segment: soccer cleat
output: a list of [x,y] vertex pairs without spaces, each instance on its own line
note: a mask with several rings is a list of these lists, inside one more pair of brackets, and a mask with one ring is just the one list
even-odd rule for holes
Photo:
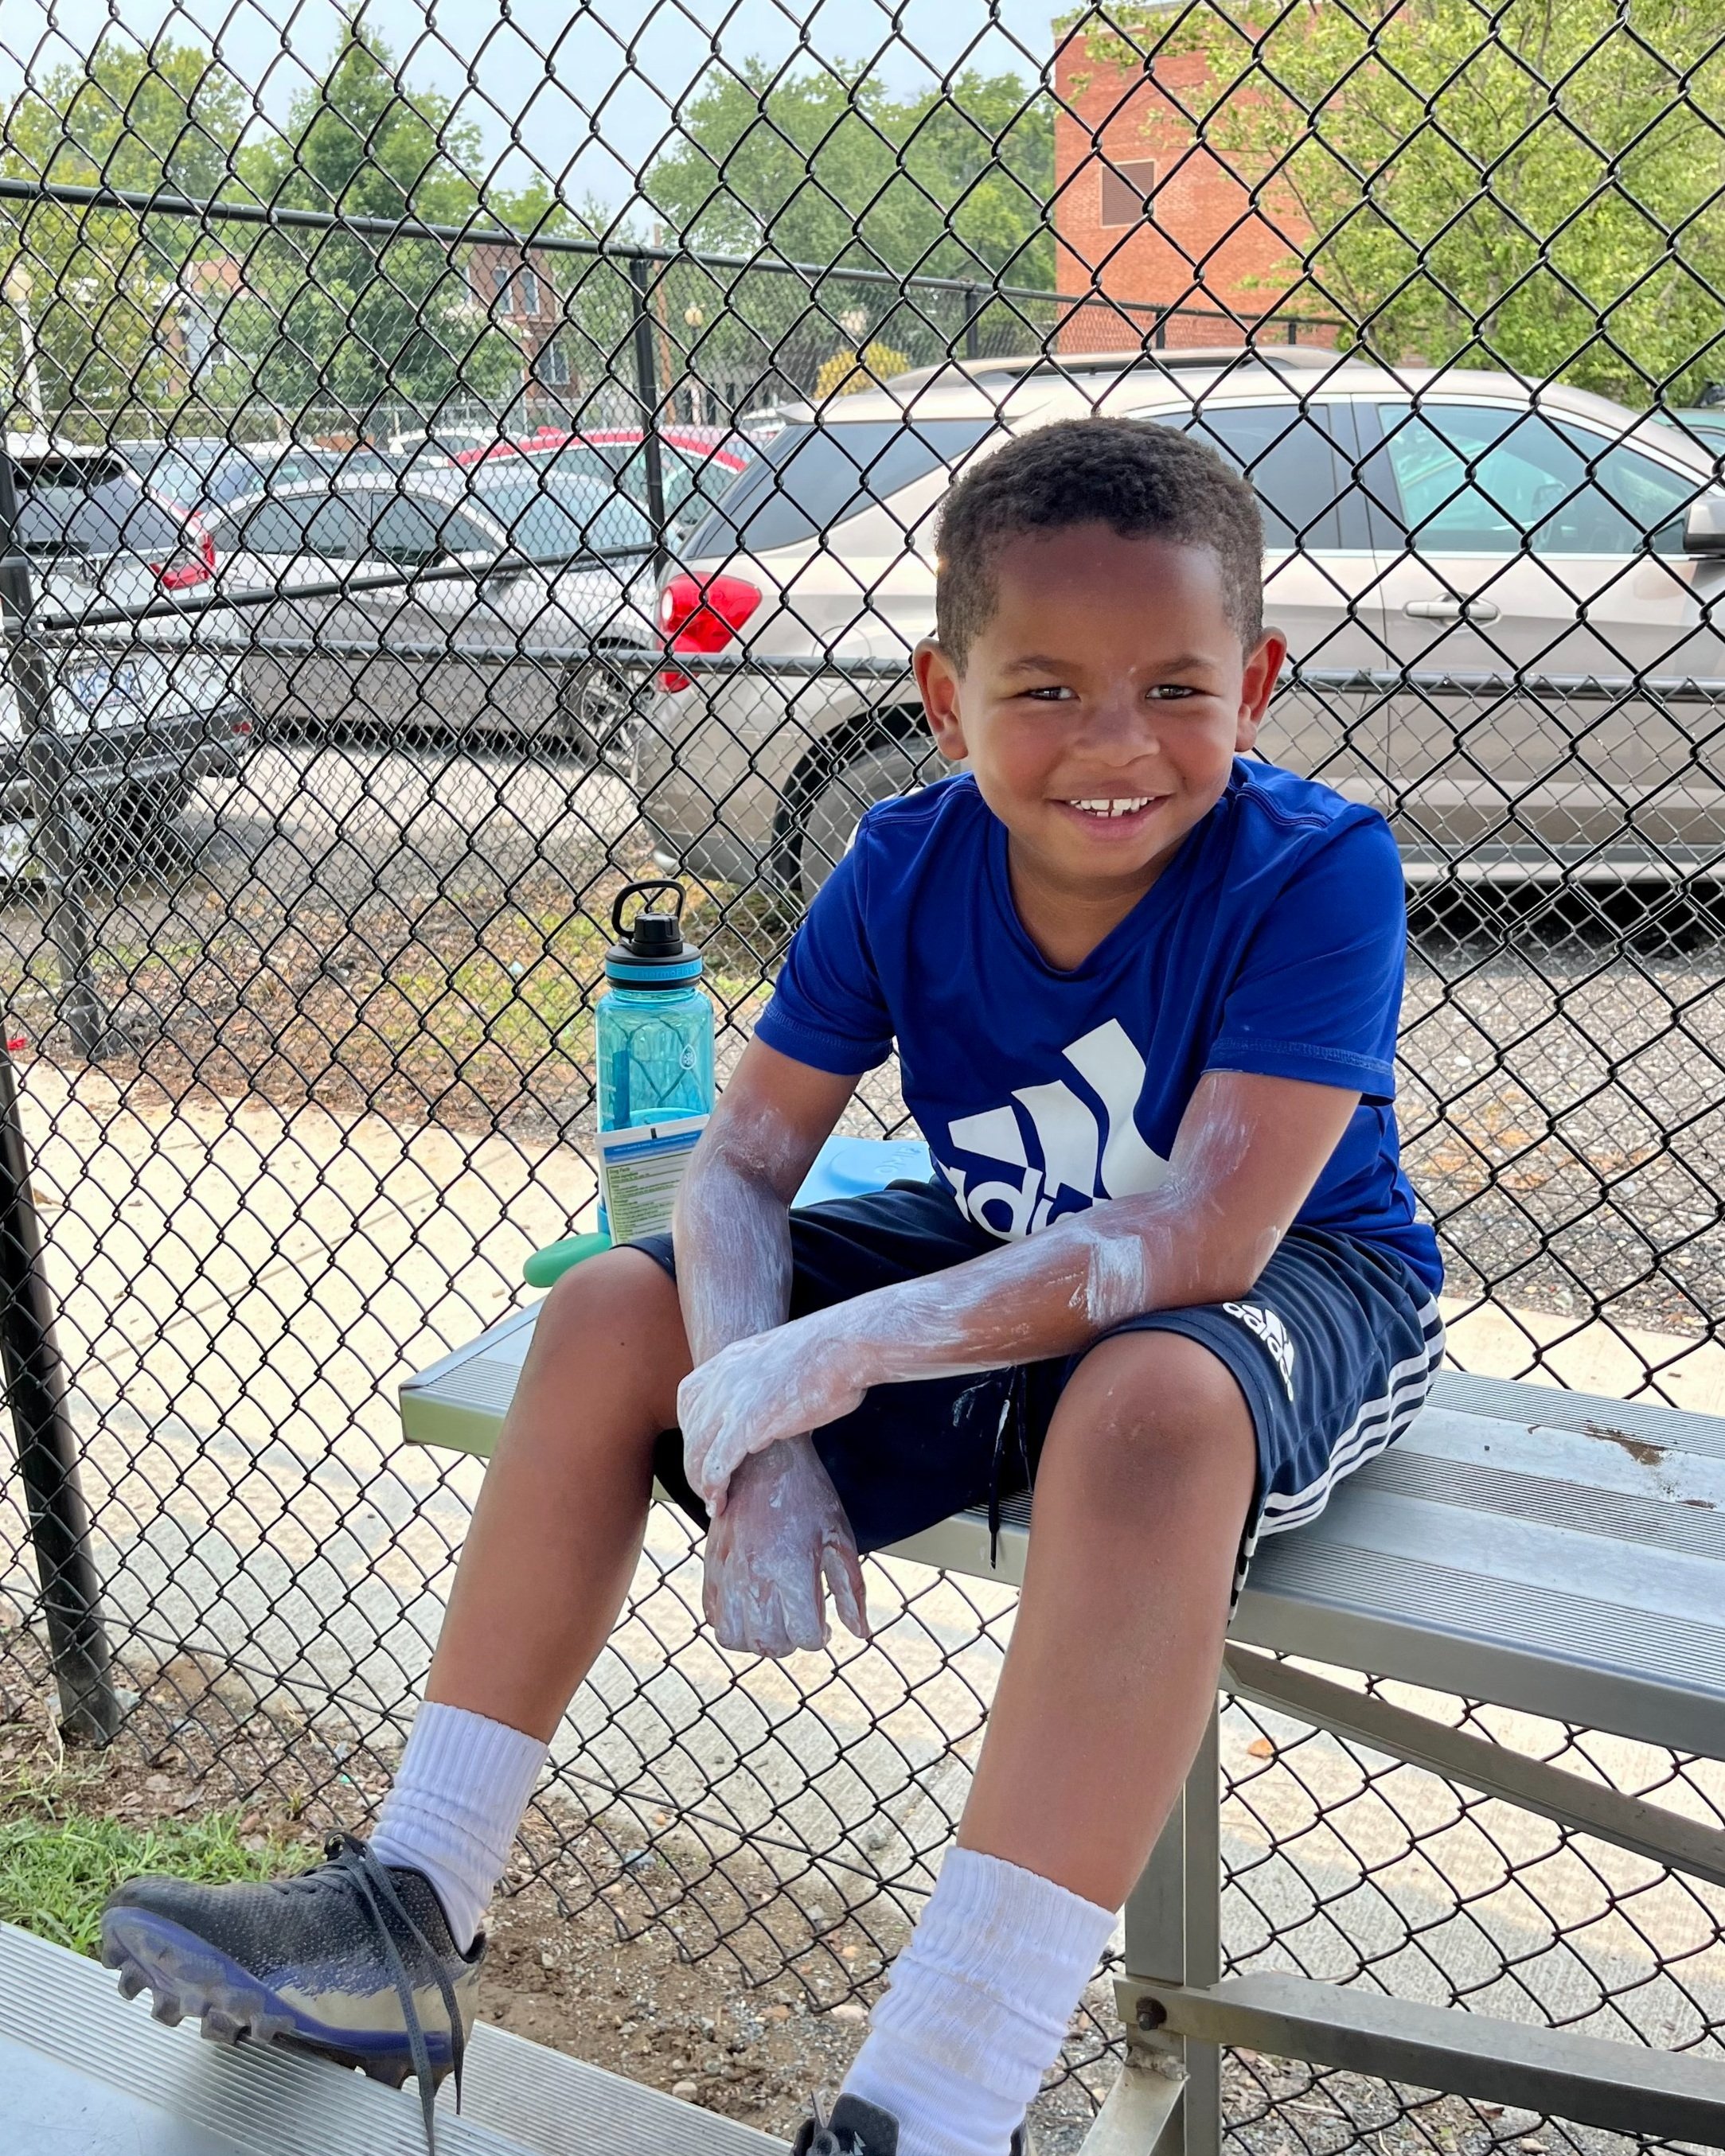
[[[824,2118],[819,2099],[813,2103],[811,2117],[801,2125],[793,2143],[792,2156],[896,2156],[900,2123],[893,2115],[855,2097],[841,2093],[835,2102],[829,2118]],[[1027,2121],[1014,2130],[1008,2156],[1034,2156]]]
[[345,1835],[327,1843],[324,1864],[274,1882],[209,1887],[160,1875],[129,1880],[110,1897],[101,1917],[101,1956],[129,1998],[150,1989],[154,2017],[169,2025],[197,2015],[203,2035],[219,2042],[272,2041],[313,2051],[399,2088],[410,2074],[417,2076],[429,2147],[434,2148],[433,2102],[436,2083],[453,2071],[459,2109],[463,2050],[473,2021],[485,1937],[464,1955],[455,1946],[434,1889],[419,1871],[383,1867],[362,1841]]

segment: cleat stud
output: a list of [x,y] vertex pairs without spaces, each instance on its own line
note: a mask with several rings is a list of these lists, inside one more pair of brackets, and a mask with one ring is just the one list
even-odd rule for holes
[[119,1987],[121,1996],[128,1999],[136,1997],[145,1986],[146,1979],[142,1972],[134,1965],[123,1965],[120,1974]]
[[201,2033],[206,2039],[226,2045],[233,2045],[245,2031],[246,2023],[232,2011],[217,2006],[205,2008],[201,2020]]
[[151,2015],[160,2023],[169,2027],[177,2025],[184,2017],[186,2009],[172,1991],[163,1990],[152,1994]]
[[411,2062],[384,2060],[365,2060],[361,2062],[362,2070],[367,2077],[397,2090],[403,2087],[411,2071]]

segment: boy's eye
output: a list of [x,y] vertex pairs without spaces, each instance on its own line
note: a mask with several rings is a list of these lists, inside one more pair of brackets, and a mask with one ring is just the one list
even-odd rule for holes
[[1200,692],[1188,685],[1172,683],[1154,685],[1148,693],[1153,698],[1158,700],[1172,700],[1189,698]]
[[1076,698],[1076,692],[1066,685],[1050,684],[1034,688],[1023,692],[1025,696],[1033,700],[1053,701]]

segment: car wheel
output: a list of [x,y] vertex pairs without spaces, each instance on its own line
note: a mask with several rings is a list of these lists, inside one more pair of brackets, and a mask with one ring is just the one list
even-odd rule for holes
[[630,737],[637,710],[632,676],[601,657],[567,669],[559,685],[557,721],[557,739],[589,769],[603,766],[627,773]]
[[178,824],[193,792],[193,785],[177,778],[130,784],[89,808],[90,844],[119,862],[131,863],[153,860],[165,850],[184,844]]
[[836,863],[849,850],[864,812],[875,803],[914,791],[925,782],[921,761],[911,746],[887,740],[865,749],[845,763],[814,795],[803,819],[799,848],[799,884],[804,904],[810,903]]

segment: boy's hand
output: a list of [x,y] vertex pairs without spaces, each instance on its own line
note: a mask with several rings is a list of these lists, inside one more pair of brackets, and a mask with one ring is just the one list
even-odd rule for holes
[[800,1435],[747,1459],[732,1478],[725,1512],[712,1521],[705,1543],[704,1613],[721,1648],[777,1656],[821,1647],[828,1640],[823,1579],[845,1625],[860,1640],[870,1637],[859,1557],[850,1524],[833,1485],[808,1438]]
[[678,1394],[678,1422],[683,1434],[685,1472],[716,1520],[724,1516],[728,1506],[727,1487],[745,1460],[781,1440],[823,1427],[860,1406],[871,1380],[864,1374],[863,1357],[842,1339],[830,1339],[829,1312],[819,1312],[732,1343],[694,1368],[682,1382]]

